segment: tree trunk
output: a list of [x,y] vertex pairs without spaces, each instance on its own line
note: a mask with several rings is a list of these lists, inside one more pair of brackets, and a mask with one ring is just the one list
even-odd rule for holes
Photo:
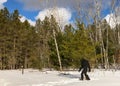
[[0,48],[0,69],[2,69],[2,53]]
[[15,59],[16,55],[16,49],[15,51],[16,47],[16,38],[14,38],[14,42],[13,46],[14,48],[12,61],[12,69],[15,69],[15,65],[16,63]]
[[106,47],[106,55],[107,63],[107,67],[109,70],[109,65],[108,52],[108,27],[107,29],[107,34]]
[[60,71],[62,71],[62,67],[61,60],[59,52],[57,43],[55,33],[54,29],[53,31],[54,40],[55,44],[57,53],[59,63],[60,69]]
[[120,45],[120,37],[119,26],[118,28],[118,34],[117,32],[118,38],[118,45]]
[[113,56],[113,63],[114,61],[113,66],[116,71],[116,62],[114,54]]

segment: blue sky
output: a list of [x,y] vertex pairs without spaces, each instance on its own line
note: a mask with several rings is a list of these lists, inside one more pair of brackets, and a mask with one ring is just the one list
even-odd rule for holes
[[7,1],[5,4],[4,2],[4,6],[8,8],[9,12],[12,12],[16,9],[18,9],[20,14],[24,16],[29,19],[34,20],[35,20],[35,15],[36,17],[39,11],[33,11],[25,10],[23,5],[24,4],[17,1],[19,0],[8,0]]
[[[76,11],[78,7],[76,7],[80,5],[82,10],[85,11],[86,11],[86,8],[90,5],[93,12],[92,13],[94,14],[95,7],[95,3],[94,1],[96,0],[56,0],[56,2],[53,1],[55,0],[0,0],[0,9],[4,8],[2,7],[7,7],[9,11],[9,12],[13,12],[16,9],[18,9],[21,16],[23,16],[22,20],[23,22],[26,18],[30,23],[34,24],[33,23],[35,24],[35,19],[36,21],[39,17],[42,21],[46,15],[47,17],[49,13],[54,11],[50,11],[53,10],[56,12],[54,13],[52,14],[55,15],[56,15],[56,19],[59,20],[60,20],[61,25],[67,24],[74,20],[74,17],[76,17]],[[102,9],[101,12],[101,18],[103,18],[108,15],[110,15],[110,10],[111,0],[98,0],[98,2],[102,1],[101,4]],[[53,6],[55,6],[58,8],[56,9],[52,9]],[[118,4],[115,4],[119,6],[120,4],[116,3]],[[59,17],[58,19],[58,15],[59,13]],[[45,2],[48,1],[50,2]],[[77,2],[78,1],[80,2]]]

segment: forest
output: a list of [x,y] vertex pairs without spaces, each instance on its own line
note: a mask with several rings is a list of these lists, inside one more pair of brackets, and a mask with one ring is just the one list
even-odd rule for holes
[[87,24],[78,18],[74,21],[74,24],[70,24],[66,25],[62,28],[56,20],[54,16],[52,15],[49,17],[44,17],[46,18],[42,21],[38,19],[35,26],[31,26],[27,20],[23,22],[20,21],[20,17],[21,17],[18,10],[14,10],[14,12],[10,13],[7,8],[5,8],[0,10],[0,68],[1,70],[8,69],[19,69],[23,67],[24,69],[29,68],[33,68],[41,70],[45,68],[53,69],[58,70],[63,70],[74,69],[79,68],[80,64],[80,58],[84,58],[88,59],[90,63],[93,68],[103,68],[107,69],[112,68],[117,68],[120,62],[120,55],[119,57],[120,51],[120,24],[117,24],[116,27],[112,28],[110,26],[106,21],[105,19],[99,20],[99,14],[98,17],[94,17],[94,19],[93,23],[85,25]]

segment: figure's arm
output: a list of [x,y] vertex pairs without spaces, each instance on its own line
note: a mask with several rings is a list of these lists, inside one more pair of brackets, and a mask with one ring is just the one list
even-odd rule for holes
[[78,71],[79,73],[81,71],[82,67],[80,67]]
[[83,67],[83,60],[81,60],[80,65],[81,65],[78,71],[79,73]]
[[91,69],[89,62],[88,61],[88,66],[89,71],[90,73]]
[[83,67],[83,63],[81,63],[81,65],[78,71],[80,72]]

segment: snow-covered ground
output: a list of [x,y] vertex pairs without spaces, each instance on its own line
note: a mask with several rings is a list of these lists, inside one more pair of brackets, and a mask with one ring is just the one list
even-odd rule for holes
[[78,71],[69,71],[61,73],[57,71],[51,71],[41,72],[37,70],[35,70],[27,69],[23,75],[22,74],[20,70],[0,70],[0,86],[120,86],[120,71],[109,71],[99,70],[95,70],[92,72],[88,73],[91,79],[90,81],[84,80],[85,81],[81,81],[79,80],[80,74]]

